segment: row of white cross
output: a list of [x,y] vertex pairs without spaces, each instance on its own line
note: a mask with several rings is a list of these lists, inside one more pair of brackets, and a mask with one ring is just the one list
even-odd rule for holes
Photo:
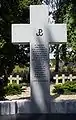
[[[69,76],[64,75],[66,74],[62,74],[62,76],[59,76],[57,73],[55,77],[52,78],[56,80],[56,84],[60,83],[59,80],[63,79],[62,80],[61,84],[62,83],[66,83],[65,82],[66,79],[72,81],[75,79],[76,79],[76,76],[74,76],[71,74],[69,74]],[[10,82],[11,85],[13,82],[13,80],[16,81],[17,85],[18,84],[20,83],[18,82],[22,80],[21,76],[20,78],[18,74],[16,77],[13,77],[11,74],[9,78],[8,76],[8,79]]]
[[20,78],[18,74],[16,77],[13,77],[11,74],[9,78],[8,76],[8,79],[10,82],[11,85],[13,82],[13,80],[16,81],[17,85],[18,84],[20,83],[18,82],[22,80],[21,76]]
[[62,74],[62,76],[59,76],[57,73],[55,77],[52,78],[56,80],[56,84],[61,83],[58,81],[62,79],[62,82],[60,82],[64,84],[66,79],[72,81],[76,79],[76,76],[74,76],[71,74],[69,74],[69,76],[64,75],[66,74]]

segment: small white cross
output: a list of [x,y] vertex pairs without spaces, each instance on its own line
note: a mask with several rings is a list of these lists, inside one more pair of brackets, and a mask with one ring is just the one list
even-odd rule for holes
[[17,84],[19,84],[19,81],[23,79],[20,77],[18,76],[20,75],[17,75],[16,78]]
[[55,77],[52,78],[56,80],[56,84],[58,84],[58,75],[57,73]]

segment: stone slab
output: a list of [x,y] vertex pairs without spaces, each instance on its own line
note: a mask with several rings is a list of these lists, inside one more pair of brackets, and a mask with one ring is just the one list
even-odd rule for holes
[[30,108],[31,101],[29,100],[20,100],[16,102],[17,104],[17,109],[16,107],[17,111],[17,115],[18,114],[24,113],[22,114],[26,113],[24,114],[28,113],[31,113],[31,108],[30,110],[31,106]]

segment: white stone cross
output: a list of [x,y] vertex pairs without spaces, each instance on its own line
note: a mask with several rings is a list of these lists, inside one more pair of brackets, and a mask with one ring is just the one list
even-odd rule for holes
[[32,113],[49,113],[51,111],[50,108],[50,83],[49,66],[49,42],[54,43],[58,43],[67,42],[67,29],[65,24],[48,24],[48,6],[46,5],[31,5],[30,8],[30,24],[13,24],[12,27],[12,43],[19,44],[17,43],[25,44],[25,42],[30,42],[30,76],[31,94],[31,105],[30,110],[31,108]]

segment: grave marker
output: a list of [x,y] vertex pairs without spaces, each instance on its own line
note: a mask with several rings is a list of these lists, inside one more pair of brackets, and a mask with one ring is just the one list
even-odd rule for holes
[[49,42],[54,43],[59,43],[66,42],[67,40],[67,34],[66,25],[64,24],[52,24],[54,25],[48,24],[48,6],[46,5],[31,5],[30,8],[30,24],[13,24],[12,27],[12,43],[19,44],[17,43],[25,44],[25,42],[30,42],[30,76],[31,94],[31,104],[32,104],[31,108],[30,108],[33,113],[49,113],[50,111],[50,83],[49,66]]

